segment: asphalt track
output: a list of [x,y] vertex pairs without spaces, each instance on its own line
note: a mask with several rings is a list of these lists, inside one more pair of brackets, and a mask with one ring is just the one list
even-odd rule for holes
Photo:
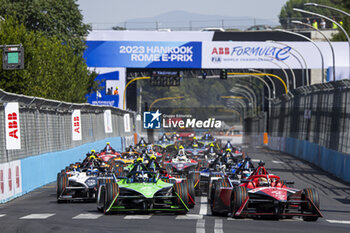
[[271,173],[281,176],[282,180],[295,181],[294,188],[301,188],[312,187],[318,190],[321,200],[321,211],[325,217],[315,222],[305,222],[298,218],[283,220],[273,220],[241,219],[237,220],[227,217],[215,217],[210,215],[210,210],[206,204],[205,198],[197,197],[197,206],[186,215],[161,214],[143,215],[103,215],[97,212],[95,203],[76,203],[56,204],[55,182],[5,204],[0,205],[0,232],[33,232],[37,233],[46,232],[146,232],[154,233],[159,232],[194,232],[198,233],[249,232],[324,232],[332,232],[336,233],[343,232],[350,233],[350,185],[332,176],[305,162],[288,155],[275,152],[262,148],[246,148],[245,150],[255,162],[261,159],[267,162],[265,166]]

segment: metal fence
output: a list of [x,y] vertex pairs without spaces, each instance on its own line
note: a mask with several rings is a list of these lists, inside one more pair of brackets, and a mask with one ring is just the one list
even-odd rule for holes
[[[0,124],[4,127],[0,132],[0,163],[7,162],[27,157],[34,155],[38,155],[50,152],[69,149],[83,144],[111,137],[124,136],[130,136],[134,134],[135,116],[133,112],[124,111],[110,106],[99,106],[87,104],[76,104],[14,94],[5,92],[0,89]],[[21,146],[21,150],[6,150],[5,125],[4,102],[18,102],[20,115]],[[82,141],[72,141],[72,110],[81,110],[81,119]],[[105,133],[104,122],[104,110],[111,109],[113,133]],[[126,133],[124,127],[124,114],[130,113],[130,122],[131,132]]]
[[274,101],[272,105],[272,113],[269,122],[269,135],[276,137],[289,137],[308,141],[330,149],[345,153],[350,153],[350,137],[349,133],[350,125],[350,80],[342,80],[334,82],[322,84],[318,84],[306,87],[301,87],[293,91],[288,95],[282,96]]

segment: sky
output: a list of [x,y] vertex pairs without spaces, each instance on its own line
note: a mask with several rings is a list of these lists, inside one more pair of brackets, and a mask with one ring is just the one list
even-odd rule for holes
[[79,9],[81,9],[84,17],[84,22],[93,24],[100,23],[118,23],[133,19],[151,17],[171,11],[179,10],[202,14],[228,16],[243,17],[247,16],[264,19],[277,19],[278,16],[282,7],[288,0],[78,0]]

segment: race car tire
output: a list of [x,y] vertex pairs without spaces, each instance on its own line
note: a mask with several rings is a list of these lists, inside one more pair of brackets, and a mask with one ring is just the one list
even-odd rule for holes
[[187,180],[186,181],[188,190],[189,198],[189,207],[190,209],[194,208],[195,204],[195,196],[194,181],[193,179],[189,179]]
[[214,209],[214,204],[217,199],[219,195],[220,189],[222,187],[226,187],[225,185],[225,181],[219,180],[215,180],[213,183],[211,194],[211,201],[210,206],[212,215],[215,216],[227,216],[227,212],[219,212]]
[[[319,209],[320,205],[320,201],[318,192],[314,189],[312,188],[307,188],[303,190],[302,199],[303,200],[311,200],[318,209]],[[308,202],[309,203],[303,203],[302,205],[302,209],[303,213],[304,211],[309,212],[316,213],[316,211],[312,205],[312,204]],[[304,221],[317,221],[318,217],[319,216],[304,216],[302,217]]]
[[66,174],[64,173],[58,173],[57,176],[57,186],[56,191],[57,201],[58,203],[62,203],[64,202],[63,200],[59,200],[60,195],[61,196],[68,185],[68,178]]
[[[181,199],[177,198],[177,202],[176,204],[180,206],[185,205],[186,205],[187,208],[189,208],[189,202],[188,193],[187,184],[186,182],[183,182],[179,183],[174,183],[175,191],[177,194]],[[187,212],[186,210],[185,212]]]
[[[105,214],[109,213],[107,212],[114,200],[117,196],[119,193],[119,187],[117,183],[106,183],[105,186],[103,186],[100,188],[104,187],[104,198],[102,205],[102,209]],[[102,193],[101,194],[102,196]]]
[[231,201],[231,209],[232,217],[235,218],[240,218],[236,216],[236,213],[248,197],[248,193],[246,187],[239,186],[235,186],[232,192]]

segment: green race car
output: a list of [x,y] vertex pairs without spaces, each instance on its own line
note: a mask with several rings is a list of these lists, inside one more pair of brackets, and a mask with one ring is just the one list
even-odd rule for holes
[[142,163],[137,163],[127,176],[122,178],[114,177],[113,181],[106,180],[107,183],[103,183],[99,185],[97,199],[97,209],[105,213],[114,212],[171,212],[184,214],[189,211],[189,204],[188,185],[186,180],[180,181],[169,179],[165,177],[160,177],[160,173],[156,172],[148,171]]

